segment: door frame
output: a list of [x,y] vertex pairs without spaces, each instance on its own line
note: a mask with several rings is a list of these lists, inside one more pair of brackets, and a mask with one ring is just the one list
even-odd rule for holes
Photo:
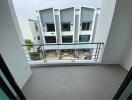
[[[129,84],[132,80],[132,66],[131,68],[124,80],[117,92],[113,98],[113,100],[118,100],[121,96]],[[132,97],[132,94],[131,94],[128,98]]]
[[[22,100],[26,100],[26,98],[19,87],[11,73],[6,64],[1,54],[0,55],[0,69],[3,73],[6,78],[13,89],[16,93],[19,99]],[[7,97],[9,95],[8,91],[7,93],[6,91]],[[4,86],[4,87],[1,88],[6,88],[5,84]],[[2,85],[5,83],[1,84],[0,85]],[[8,86],[7,85],[7,87],[8,87]],[[10,92],[11,92],[11,91],[10,90]]]

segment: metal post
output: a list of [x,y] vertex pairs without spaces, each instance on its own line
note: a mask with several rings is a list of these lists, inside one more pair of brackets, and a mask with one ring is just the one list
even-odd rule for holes
[[46,53],[44,52],[46,52],[44,48],[44,44],[42,44],[42,48],[43,60],[45,63],[47,61],[46,57]]
[[97,55],[98,48],[98,44],[97,43],[97,48],[96,49],[94,61],[97,61],[96,57]]
[[100,52],[101,43],[99,43],[99,48],[98,49],[96,61],[98,60]]

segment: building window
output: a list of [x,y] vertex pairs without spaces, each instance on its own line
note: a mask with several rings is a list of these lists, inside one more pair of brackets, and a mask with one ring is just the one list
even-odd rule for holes
[[37,40],[40,40],[40,36],[36,37],[39,39]]
[[56,37],[54,36],[45,36],[45,42],[48,43],[56,43]]
[[47,32],[54,32],[55,31],[55,27],[54,24],[46,24],[47,30]]
[[61,28],[62,31],[70,31],[70,23],[62,23]]
[[38,26],[35,25],[35,29],[38,33]]
[[90,35],[80,35],[79,38],[79,42],[90,42]]
[[91,28],[92,22],[85,22],[83,23],[82,24],[82,31],[86,31],[91,30]]
[[62,36],[62,43],[72,43],[73,40],[73,36]]
[[38,26],[36,22],[35,24],[35,29],[37,33],[38,31]]

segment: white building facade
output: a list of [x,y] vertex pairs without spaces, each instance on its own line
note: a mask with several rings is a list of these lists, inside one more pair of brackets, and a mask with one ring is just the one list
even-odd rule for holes
[[18,20],[19,24],[22,34],[24,40],[27,39],[31,40],[33,43],[34,44],[42,44],[43,43],[41,30],[40,29],[40,25],[39,21],[35,20],[33,20],[20,16],[19,15]]
[[45,44],[64,44],[71,43],[69,44],[80,43],[92,43],[94,40],[94,36],[95,36],[98,19],[99,19],[100,9],[94,7],[90,7],[82,6],[76,7],[72,6],[74,7],[69,7],[61,9],[51,8],[50,8],[39,10],[39,15],[41,31],[42,31],[42,35],[44,43]]
[[96,31],[96,26],[97,28],[100,13],[100,9],[95,7],[87,6],[68,6],[70,7],[60,8],[62,9],[53,7],[42,9],[38,11],[38,16],[40,24],[40,28],[41,28],[43,44],[38,46],[38,51],[41,51],[44,57],[42,57],[48,61],[51,60],[67,60],[71,61],[80,60],[91,60],[96,61],[98,60],[101,53],[99,53],[102,44],[98,43],[94,43],[94,39]]
[[36,60],[52,61],[60,60],[77,61],[100,61],[99,57],[101,56],[100,49],[101,49],[103,44],[99,43],[94,43],[94,39],[96,31],[96,26],[97,28],[100,13],[100,9],[99,8],[83,6],[68,6],[70,7],[60,8],[55,8],[53,7],[42,9],[38,11],[38,21],[34,20],[29,20],[28,18],[28,23],[30,27],[34,43],[32,47],[33,48],[30,52],[29,57],[31,60]]

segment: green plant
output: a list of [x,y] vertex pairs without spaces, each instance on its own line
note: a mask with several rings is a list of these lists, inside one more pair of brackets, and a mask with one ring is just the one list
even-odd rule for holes
[[29,51],[33,48],[33,44],[31,40],[29,39],[25,39],[25,44],[29,46],[27,46],[28,51]]
[[29,52],[30,58],[33,60],[40,60],[41,58],[40,57],[40,53],[36,52]]

